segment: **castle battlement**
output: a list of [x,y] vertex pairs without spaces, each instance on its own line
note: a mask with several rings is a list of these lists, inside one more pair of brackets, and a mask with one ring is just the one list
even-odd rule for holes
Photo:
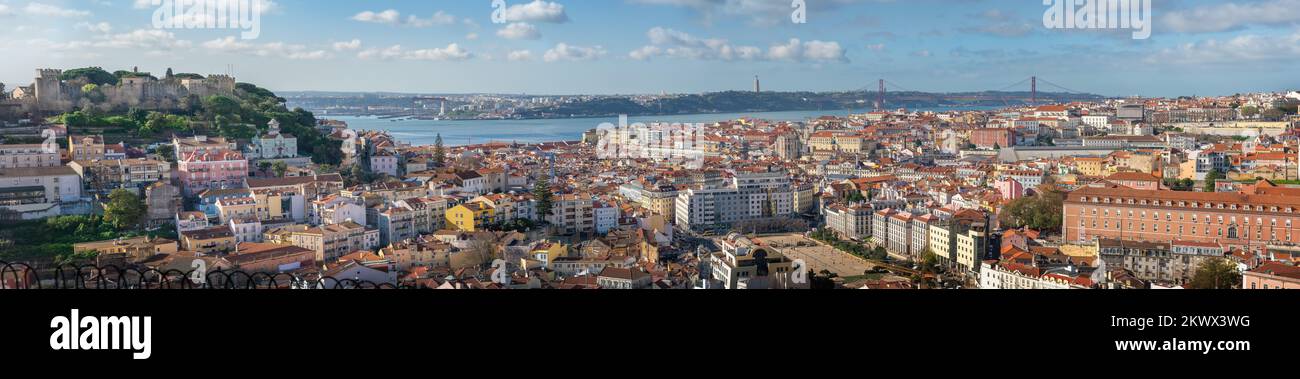
[[37,69],[37,78],[57,78],[63,74],[63,70],[59,69]]
[[[171,77],[160,79],[148,77],[123,78],[120,84],[100,86],[101,99],[92,101],[83,94],[76,80],[68,81],[61,79],[64,69],[37,69],[37,76],[34,81],[34,97],[28,110],[49,114],[68,112],[79,108],[94,107],[105,109],[130,107],[151,110],[171,110],[178,109],[182,99],[190,96],[233,95],[235,88],[235,77],[218,74],[195,80],[177,80]],[[91,68],[103,70],[100,66]]]

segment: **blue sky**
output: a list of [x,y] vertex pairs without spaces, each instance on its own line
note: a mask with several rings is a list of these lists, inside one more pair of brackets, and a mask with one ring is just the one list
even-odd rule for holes
[[0,81],[11,87],[29,84],[36,67],[68,68],[95,65],[114,70],[139,66],[142,71],[160,73],[170,66],[178,72],[221,73],[231,64],[239,79],[279,90],[389,91],[433,93],[495,92],[540,94],[700,92],[751,88],[754,74],[762,78],[764,89],[822,91],[873,88],[878,77],[905,88],[926,91],[998,90],[1033,75],[1074,90],[1119,96],[1209,95],[1300,89],[1300,75],[1294,63],[1300,56],[1300,0],[1208,1],[1154,0],[1152,37],[1135,41],[1130,30],[1049,29],[1042,23],[1047,6],[1040,0],[807,0],[806,24],[791,23],[791,0],[506,0],[505,23],[494,23],[492,0],[356,1],[267,0],[258,38],[245,41],[238,30],[158,29],[151,24],[156,8],[147,0],[0,0]]

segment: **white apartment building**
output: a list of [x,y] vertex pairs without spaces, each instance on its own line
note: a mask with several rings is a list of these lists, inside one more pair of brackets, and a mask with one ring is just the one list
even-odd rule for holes
[[872,220],[875,213],[871,207],[860,205],[847,206],[837,204],[826,208],[824,212],[827,227],[836,233],[840,238],[863,241],[872,235]]
[[17,212],[23,220],[33,220],[68,214],[82,214],[79,210],[82,199],[82,183],[78,174],[72,169],[66,166],[52,167],[22,168],[8,168],[0,169],[0,207]]
[[56,167],[61,165],[61,161],[59,149],[58,145],[52,145],[53,149],[49,150],[45,149],[42,144],[23,144],[21,145],[0,145],[0,169],[13,168],[23,168]]
[[604,234],[616,228],[617,229],[620,210],[616,204],[605,202],[599,202],[594,205],[593,210],[595,221],[595,225],[596,233],[600,234]]
[[746,220],[769,218],[793,214],[793,193],[788,189],[747,189],[723,188],[721,189],[693,189],[680,192],[677,197],[675,214],[678,226],[690,228],[718,226]]

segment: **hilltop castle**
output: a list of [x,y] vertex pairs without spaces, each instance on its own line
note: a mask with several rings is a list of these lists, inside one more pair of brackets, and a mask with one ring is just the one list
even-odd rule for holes
[[62,113],[85,107],[95,107],[106,110],[132,108],[151,110],[175,110],[181,106],[181,100],[191,95],[202,97],[214,95],[233,95],[236,81],[234,77],[226,75],[212,75],[201,77],[196,75],[174,76],[169,68],[166,76],[160,79],[133,71],[131,75],[121,76],[119,84],[99,86],[93,97],[81,89],[89,82],[83,78],[62,80],[63,70],[55,69],[38,69],[33,85],[15,88],[9,97],[0,96],[0,118],[20,116],[24,114],[47,115]]

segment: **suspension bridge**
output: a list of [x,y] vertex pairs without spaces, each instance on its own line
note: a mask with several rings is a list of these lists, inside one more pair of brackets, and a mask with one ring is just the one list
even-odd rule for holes
[[[971,92],[965,97],[957,97],[956,100],[988,100],[991,96],[1002,102],[1009,107],[1013,105],[1024,105],[1035,106],[1043,102],[1039,92],[1040,84],[1052,94],[1088,95],[1092,94],[1062,86],[1037,76],[1030,76],[1014,83],[994,90]],[[889,105],[891,92],[896,103],[907,103],[910,97],[915,97],[914,100],[929,100],[925,95],[932,95],[936,93],[915,90],[899,85],[886,79],[880,78],[874,91],[870,86],[859,88],[854,92],[866,92],[870,97],[874,92],[874,108],[880,111]],[[1018,97],[1017,93],[1028,93],[1028,98]]]

